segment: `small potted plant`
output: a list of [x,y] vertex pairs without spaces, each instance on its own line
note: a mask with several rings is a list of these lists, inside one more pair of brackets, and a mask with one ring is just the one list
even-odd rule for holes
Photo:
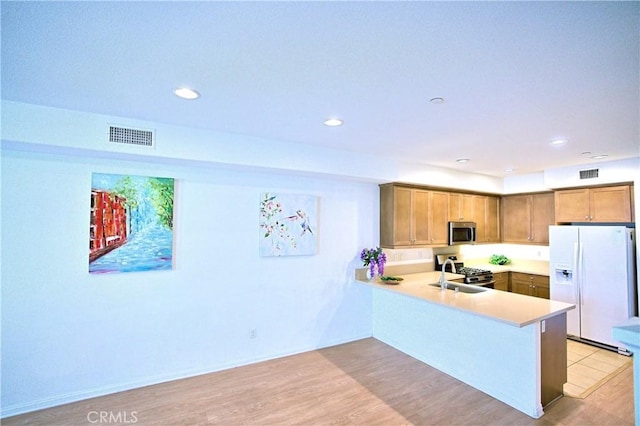
[[495,254],[490,256],[490,262],[491,264],[500,265],[504,265],[509,263],[510,261],[511,260],[504,255],[499,255]]
[[363,262],[363,266],[368,266],[367,277],[369,279],[373,279],[376,275],[382,276],[384,273],[384,268],[386,261],[386,255],[380,247],[365,249],[362,250],[360,257]]

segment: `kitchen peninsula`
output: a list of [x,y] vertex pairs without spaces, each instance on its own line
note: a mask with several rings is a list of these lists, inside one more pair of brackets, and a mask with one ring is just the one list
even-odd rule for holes
[[[566,380],[566,312],[573,309],[575,305],[489,289],[473,294],[442,289],[428,285],[439,281],[440,272],[401,274],[404,279],[397,285],[383,284],[379,281],[368,281],[360,271],[356,271],[356,281],[373,289],[373,337],[442,371],[535,418],[544,415],[543,407],[562,396],[562,388]],[[447,280],[463,277],[456,274],[446,273]]]

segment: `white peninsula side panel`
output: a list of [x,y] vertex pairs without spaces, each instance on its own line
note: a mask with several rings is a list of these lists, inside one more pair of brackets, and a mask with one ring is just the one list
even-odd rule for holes
[[519,327],[411,297],[380,289],[373,289],[373,333],[374,337],[419,360],[500,400],[534,418],[539,418],[544,414],[541,402],[541,352],[540,321],[523,327]]

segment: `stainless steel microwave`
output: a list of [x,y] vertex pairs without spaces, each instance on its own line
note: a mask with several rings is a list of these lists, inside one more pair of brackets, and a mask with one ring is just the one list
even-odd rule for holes
[[476,222],[449,222],[448,239],[448,244],[451,245],[470,244],[474,244],[476,240]]

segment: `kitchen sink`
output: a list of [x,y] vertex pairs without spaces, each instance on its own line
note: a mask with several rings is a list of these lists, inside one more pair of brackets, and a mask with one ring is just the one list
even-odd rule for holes
[[[485,288],[473,286],[466,285],[462,285],[458,283],[446,282],[446,287],[448,290],[457,291],[463,293],[473,294],[485,292],[486,290]],[[439,283],[433,283],[429,286],[439,287],[442,285]]]

